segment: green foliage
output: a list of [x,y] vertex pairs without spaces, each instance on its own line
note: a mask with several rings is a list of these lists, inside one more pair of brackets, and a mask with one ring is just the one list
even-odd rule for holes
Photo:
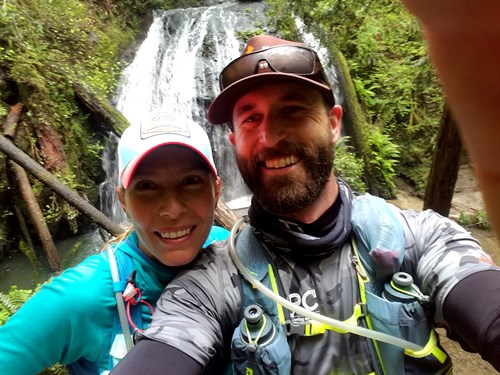
[[252,29],[254,30],[242,31],[237,31],[236,34],[237,39],[241,41],[246,43],[250,38],[257,35],[261,35],[265,33],[266,32],[262,29],[256,29],[258,30]]
[[[380,0],[376,1],[356,0],[307,0],[301,1],[285,0],[277,2],[269,0],[269,13],[273,19],[273,24],[281,35],[293,38],[298,35],[296,31],[295,16],[304,22],[306,30],[315,36],[331,51],[340,50],[347,60],[358,98],[365,112],[369,127],[377,127],[405,152],[400,154],[398,165],[389,160],[388,165],[376,157],[373,163],[383,171],[381,182],[389,187],[394,185],[389,181],[396,173],[411,181],[421,195],[424,191],[432,158],[434,140],[443,109],[443,97],[421,37],[418,23],[406,10],[399,0]],[[378,150],[372,148],[373,157]],[[390,168],[384,173],[385,166]]]
[[342,137],[337,143],[335,147],[335,154],[334,165],[335,175],[344,181],[355,191],[362,193],[366,193],[366,186],[363,180],[364,164],[362,160],[355,155],[351,146],[348,145],[349,137]]
[[379,194],[387,199],[395,197],[395,187],[394,178],[396,174],[395,169],[399,159],[400,153],[398,145],[394,143],[388,135],[382,133],[377,127],[371,129],[368,139],[369,139],[370,154],[369,165],[368,167],[372,176],[377,176],[378,180],[378,185],[382,190]]
[[69,372],[65,366],[60,364],[56,364],[56,365],[42,371],[37,374],[38,375],[69,375]]
[[479,211],[474,214],[459,213],[458,223],[462,226],[467,227],[475,226],[479,228],[479,229],[488,230],[490,229],[490,223],[486,211]]
[[32,296],[33,292],[32,290],[17,289],[17,286],[11,286],[8,294],[0,293],[0,325],[4,325],[7,320],[12,315]]
[[63,269],[65,269],[74,265],[75,264],[75,260],[78,256],[78,252],[84,243],[81,239],[75,243],[67,253],[64,258],[63,263]]
[[[57,171],[66,185],[78,191],[92,190],[101,165],[99,152],[102,147],[87,119],[80,114],[73,88],[74,83],[84,84],[95,95],[105,98],[114,93],[123,65],[120,61],[120,52],[131,45],[137,31],[127,26],[121,13],[111,14],[117,10],[110,1],[94,3],[77,0],[53,0],[49,1],[27,0],[4,0],[0,18],[0,68],[6,72],[6,82],[15,87],[14,91],[18,97],[9,99],[23,102],[25,111],[20,125],[27,134],[22,139],[31,140],[31,147],[28,153],[40,161],[36,133],[41,128],[51,128],[57,131],[70,169]],[[61,203],[50,210],[48,219],[66,220],[73,230],[77,230],[76,218],[78,211],[66,204]],[[52,205],[50,194],[43,193],[44,187],[36,189],[41,206]],[[7,113],[7,108],[0,105],[0,117]],[[112,8],[103,10],[106,4]]]
[[42,269],[43,269],[42,265],[40,261],[37,257],[34,251],[27,243],[22,240],[20,241],[19,242],[19,249],[28,259],[34,271],[34,275],[33,278],[35,282],[39,281]]

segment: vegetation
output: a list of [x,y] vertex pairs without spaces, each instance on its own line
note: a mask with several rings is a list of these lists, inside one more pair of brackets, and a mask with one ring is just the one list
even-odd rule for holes
[[[3,123],[13,105],[22,102],[23,110],[16,132],[15,144],[71,188],[83,194],[95,203],[97,199],[95,186],[100,180],[101,170],[102,132],[83,110],[75,95],[74,84],[82,85],[99,100],[107,101],[114,94],[120,75],[127,60],[125,52],[133,47],[149,24],[152,9],[169,9],[173,7],[199,6],[202,2],[198,0],[173,1],[165,0],[152,0],[148,1],[130,0],[117,1],[107,0],[53,0],[49,1],[27,0],[3,0],[0,12],[0,123]],[[53,235],[57,237],[75,233],[80,229],[79,212],[49,190],[39,181],[31,178],[31,185]],[[0,225],[0,259],[3,251],[20,246],[12,238],[20,238],[14,207],[23,207],[20,197],[10,189],[16,183],[10,180],[6,158],[1,154],[0,159],[0,180],[5,182],[0,184],[0,211],[4,219]]]
[[[296,38],[303,31],[312,33],[332,52],[339,51],[345,58],[354,84],[357,97],[367,122],[362,135],[368,142],[368,157],[364,159],[364,173],[375,177],[382,196],[392,196],[394,187],[393,178],[397,173],[415,186],[421,197],[424,193],[443,104],[443,97],[420,35],[419,27],[414,19],[402,6],[400,0],[381,0],[377,1],[357,0],[342,1],[322,0],[310,0],[300,1],[284,0],[280,1],[268,1],[274,26],[282,36]],[[304,30],[298,30],[296,18],[303,20]],[[406,150],[401,154],[398,150]]]
[[460,213],[458,220],[459,224],[465,227],[470,227],[475,226],[480,229],[486,230],[490,230],[490,223],[488,218],[486,212],[481,210],[473,214]]

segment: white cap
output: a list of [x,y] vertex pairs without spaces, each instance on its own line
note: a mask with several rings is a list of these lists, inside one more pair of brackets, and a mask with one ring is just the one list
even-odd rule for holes
[[118,145],[118,151],[120,180],[123,187],[128,188],[131,179],[139,163],[152,151],[160,146],[169,145],[178,145],[187,147],[198,153],[206,163],[215,176],[217,176],[217,171],[213,159],[211,146],[208,136],[202,127],[193,121],[175,114],[164,112],[154,112],[144,121],[138,124],[132,124],[123,132]]

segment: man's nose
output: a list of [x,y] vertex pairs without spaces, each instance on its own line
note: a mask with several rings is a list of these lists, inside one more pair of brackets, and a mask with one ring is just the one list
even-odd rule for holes
[[281,140],[285,139],[287,135],[286,132],[286,127],[278,120],[274,119],[270,116],[266,117],[261,125],[261,142],[267,147],[273,147],[277,145]]

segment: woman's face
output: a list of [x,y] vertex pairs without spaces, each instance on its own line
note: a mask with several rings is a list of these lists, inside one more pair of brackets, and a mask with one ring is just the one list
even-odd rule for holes
[[138,166],[127,189],[121,187],[117,189],[122,207],[131,221],[138,236],[140,249],[148,256],[154,260],[169,266],[180,266],[191,262],[197,255],[209,234],[214,220],[214,211],[218,197],[217,180],[200,156],[195,152],[183,146],[167,145],[155,149],[144,158]]

